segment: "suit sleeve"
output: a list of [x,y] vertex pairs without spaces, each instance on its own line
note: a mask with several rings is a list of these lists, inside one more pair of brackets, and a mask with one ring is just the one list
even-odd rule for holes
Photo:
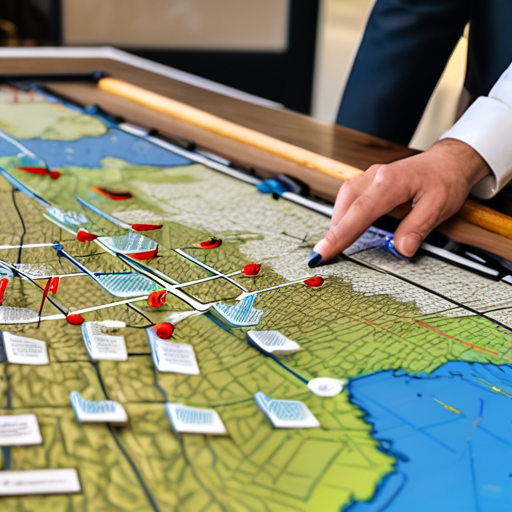
[[445,133],[440,139],[450,138],[459,140],[467,144],[477,151],[488,164],[493,172],[474,185],[471,193],[480,198],[485,199],[493,197],[512,179],[512,65],[504,72],[487,97],[481,97],[476,100],[452,128]]

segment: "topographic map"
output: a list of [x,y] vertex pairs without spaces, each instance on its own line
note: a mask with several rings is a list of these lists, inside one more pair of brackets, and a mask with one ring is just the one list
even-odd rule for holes
[[[313,271],[305,264],[312,248],[327,229],[330,219],[296,204],[259,193],[254,186],[214,170],[185,152],[173,151],[119,127],[106,117],[87,112],[35,90],[24,91],[5,86],[0,89],[0,276],[7,282],[0,311],[1,331],[46,342],[50,364],[36,366],[10,363],[0,351],[0,415],[35,413],[42,433],[42,445],[1,448],[1,470],[78,468],[82,491],[74,495],[0,497],[1,511],[111,511],[250,512],[511,511],[512,494],[512,286],[493,281],[423,255],[415,264],[403,261],[378,248],[361,249]],[[196,375],[157,371],[145,329],[156,324],[174,326],[170,343],[192,345],[200,372]],[[117,333],[125,337],[127,360],[90,360],[81,327],[69,317],[95,323],[119,321]],[[175,432],[165,412],[168,402],[216,410],[228,434],[221,436]],[[321,426],[314,428],[275,428],[253,397],[260,392],[273,399],[296,400],[305,404]],[[72,391],[91,401],[113,400],[125,407],[129,424],[78,423],[70,399]],[[245,334],[250,330],[279,332],[301,347],[291,355],[278,356],[258,351]],[[343,382],[342,392],[327,399],[312,392],[307,384],[320,377]],[[128,240],[128,234],[145,254],[158,244],[157,256],[147,259],[122,256],[118,240]],[[166,283],[165,303],[150,308],[147,293],[161,288],[154,283]],[[47,281],[59,275],[58,288],[40,307]],[[262,265],[255,277],[239,272],[250,264]],[[136,285],[142,289],[137,300],[125,300]],[[319,286],[304,282],[316,276],[324,279]],[[124,276],[115,289],[112,280]]]

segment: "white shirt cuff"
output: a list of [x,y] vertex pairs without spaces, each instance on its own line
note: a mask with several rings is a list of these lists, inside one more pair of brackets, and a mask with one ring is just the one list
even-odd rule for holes
[[500,101],[490,97],[479,97],[454,126],[443,135],[440,139],[451,138],[459,140],[467,144],[477,151],[488,164],[493,173],[485,177],[474,186],[471,192],[476,196],[483,199],[488,199],[497,194],[512,177],[512,109]]

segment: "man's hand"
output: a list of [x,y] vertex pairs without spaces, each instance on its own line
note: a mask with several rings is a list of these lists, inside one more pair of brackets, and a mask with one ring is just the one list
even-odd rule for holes
[[464,143],[454,139],[445,139],[436,143],[427,152],[386,165],[374,165],[363,174],[346,182],[340,189],[336,202],[330,228],[324,239],[316,245],[308,263],[310,267],[314,267],[333,258],[349,246],[378,218],[400,205],[412,201],[412,210],[401,222],[394,237],[396,251],[407,257],[412,257],[426,236],[439,224],[453,215],[460,209],[473,186],[490,172],[489,166],[476,151]]

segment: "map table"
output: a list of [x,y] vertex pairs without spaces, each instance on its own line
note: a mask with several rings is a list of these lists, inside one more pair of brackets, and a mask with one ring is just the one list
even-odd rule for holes
[[[36,415],[42,443],[2,445],[0,479],[25,470],[76,470],[81,485],[77,493],[73,472],[60,494],[54,482],[49,495],[0,496],[1,510],[38,511],[100,510],[265,511],[508,511],[512,496],[512,401],[512,285],[481,276],[424,255],[412,264],[390,255],[373,231],[334,262],[311,271],[306,263],[312,248],[329,226],[329,218],[308,207],[257,192],[259,179],[92,110],[87,111],[55,95],[25,84],[0,86],[0,318],[3,342],[0,354],[0,417]],[[0,440],[13,436],[12,424],[3,420]]]

